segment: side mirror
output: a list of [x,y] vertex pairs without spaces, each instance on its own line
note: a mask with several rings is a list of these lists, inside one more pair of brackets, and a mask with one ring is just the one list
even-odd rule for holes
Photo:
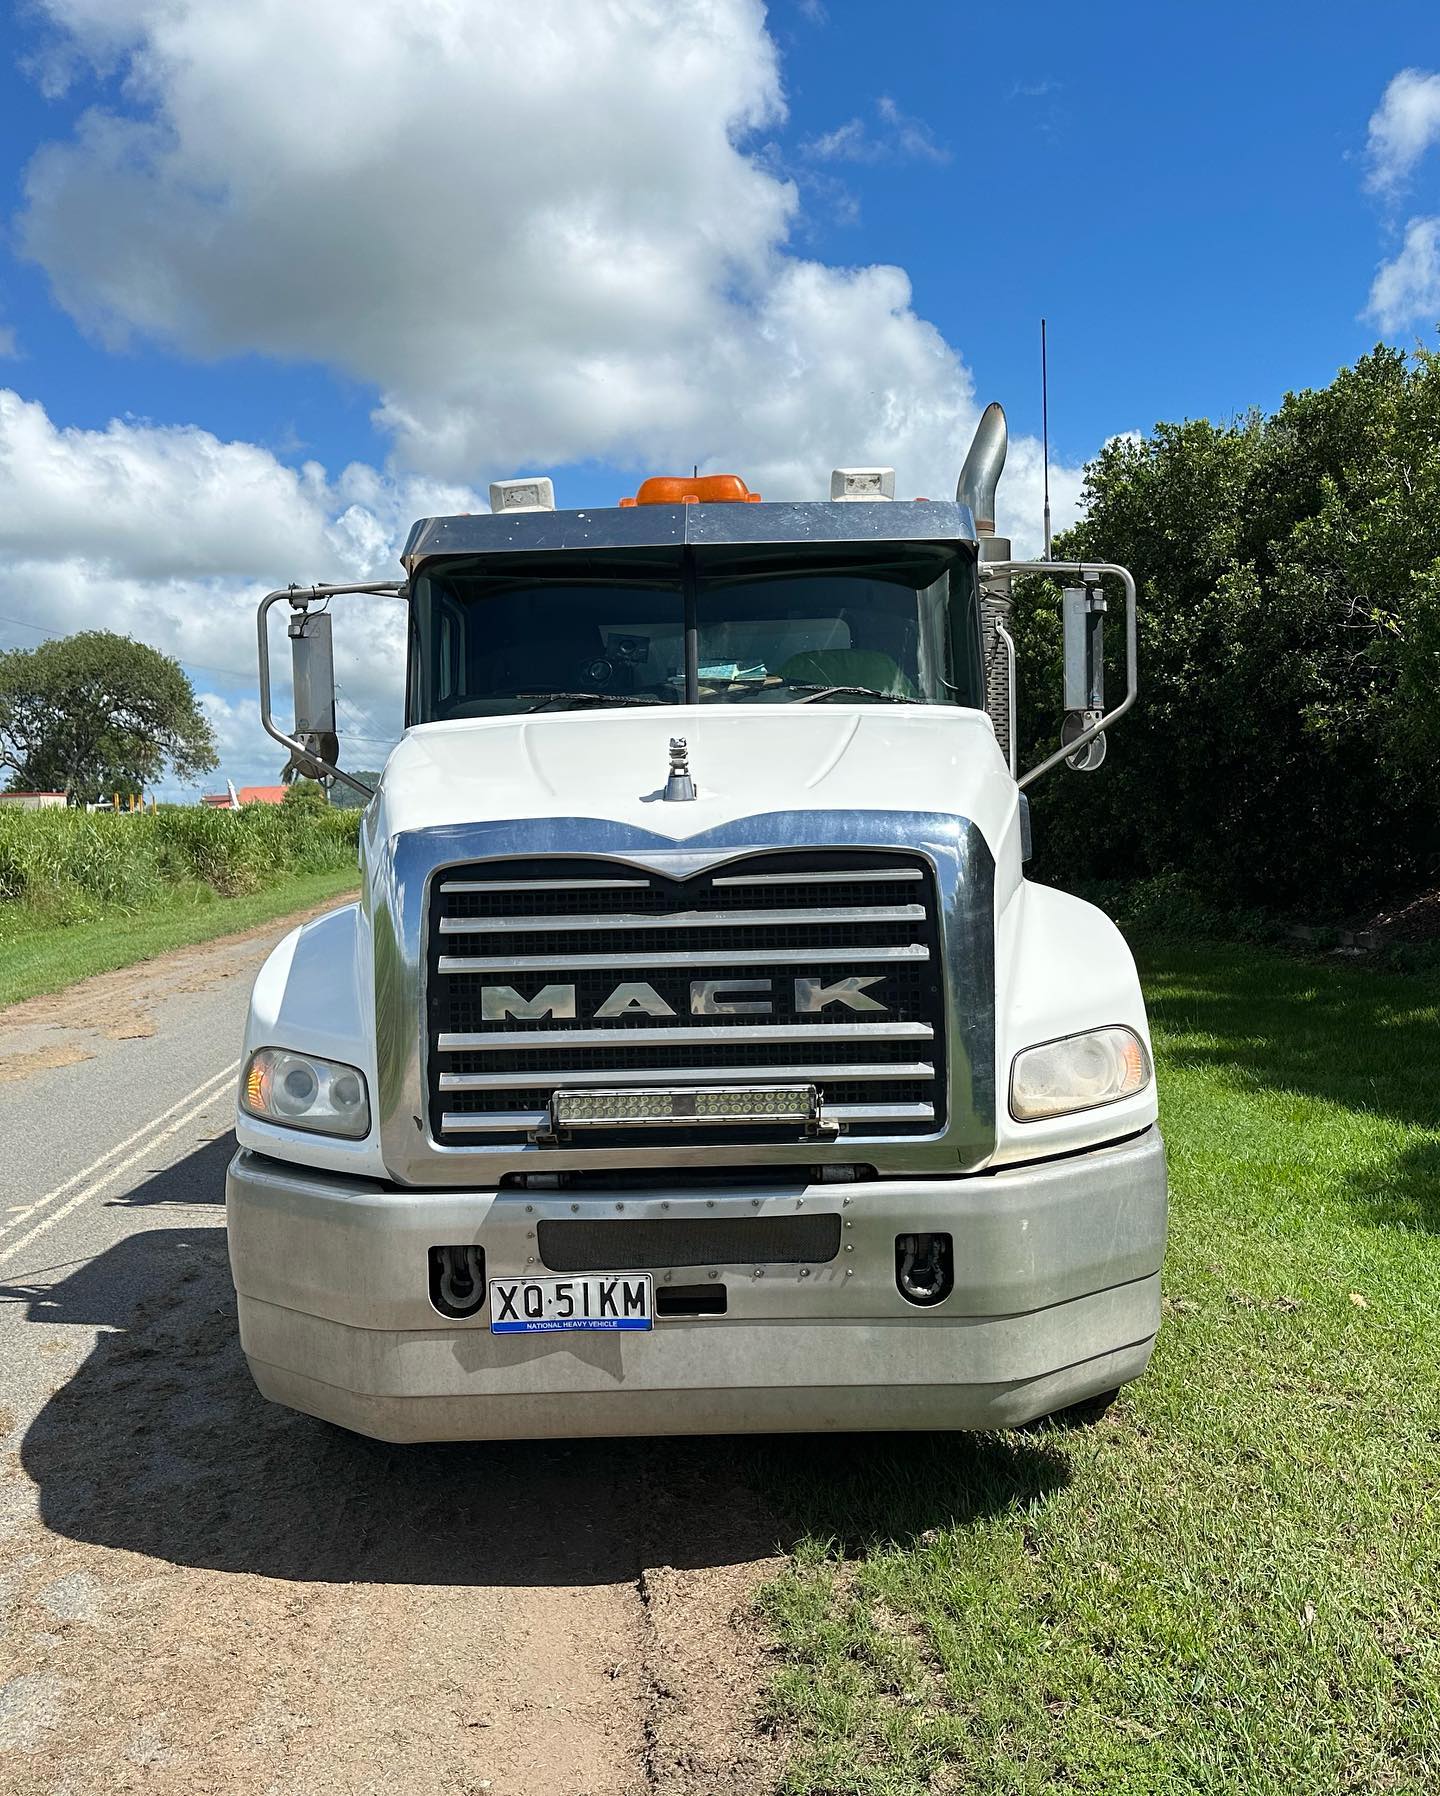
[[336,717],[336,694],[330,613],[299,610],[292,614],[288,629],[291,642],[296,736],[314,760],[292,753],[291,762],[299,776],[328,781],[329,777],[324,765],[338,766],[338,735]]
[[[1104,760],[1104,732],[1133,706],[1138,692],[1137,588],[1133,575],[1119,564],[1051,561],[1027,562],[986,558],[982,552],[978,570],[988,592],[997,577],[1040,575],[1052,579],[1062,574],[1077,578],[1082,585],[1063,591],[1063,621],[1066,718],[1059,747],[1017,778],[1022,790],[1064,760],[1078,771],[1095,771]],[[1126,693],[1110,711],[1104,710],[1103,617],[1106,608],[1101,582],[1105,576],[1120,580],[1125,596]],[[1088,730],[1096,733],[1080,747],[1071,748]],[[1002,626],[996,625],[1002,638],[1007,637]],[[1013,677],[1014,657],[1010,655],[1010,671]],[[1013,686],[1010,708],[1013,717]]]
[[[263,597],[257,611],[257,634],[260,718],[264,731],[291,753],[286,775],[293,769],[299,776],[327,780],[338,779],[369,800],[374,789],[339,768],[335,681],[329,610],[309,611],[311,603],[327,602],[338,594],[398,595],[406,591],[399,582],[389,581],[346,586],[327,585],[278,589]],[[290,606],[288,633],[291,639],[296,722],[294,735],[281,729],[273,717],[268,622],[271,609],[284,602]]]
[[[1063,589],[1062,608],[1065,713],[1060,739],[1063,746],[1076,739],[1105,715],[1103,649],[1106,600],[1099,584]],[[1066,765],[1076,772],[1095,772],[1104,763],[1107,741],[1102,733],[1074,754],[1065,757]]]

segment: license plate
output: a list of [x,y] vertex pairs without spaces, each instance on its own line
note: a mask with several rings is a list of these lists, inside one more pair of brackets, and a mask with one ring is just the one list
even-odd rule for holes
[[645,1274],[489,1280],[491,1330],[495,1333],[648,1330],[653,1326],[653,1279]]

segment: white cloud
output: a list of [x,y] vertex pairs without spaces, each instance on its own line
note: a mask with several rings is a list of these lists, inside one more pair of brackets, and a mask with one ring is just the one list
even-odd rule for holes
[[1392,259],[1380,265],[1372,285],[1366,314],[1389,335],[1416,324],[1433,325],[1440,317],[1440,217],[1413,218],[1407,226],[1401,251]]
[[529,0],[522,19],[505,0],[375,0],[359,11],[344,0],[257,0],[218,9],[204,0],[49,1],[46,10],[78,48],[108,59],[127,29],[127,96],[141,113],[87,112],[71,142],[41,150],[29,168],[22,235],[68,307],[113,338],[138,329],[205,356],[252,350],[335,363],[383,390],[385,415],[413,464],[454,476],[650,446],[658,420],[682,431],[703,409],[706,372],[695,353],[732,327],[727,295],[760,287],[794,209],[794,190],[739,154],[733,140],[782,114],[777,60],[757,0]]
[[56,429],[40,403],[26,402],[14,391],[0,391],[0,550],[12,557],[45,556],[61,543],[68,558],[115,567],[142,578],[234,573],[292,556],[304,572],[323,565],[327,551],[320,499],[323,474],[313,465],[298,473],[249,443],[222,443],[205,431],[113,421],[104,431]]
[[904,113],[890,96],[881,96],[874,106],[881,125],[877,134],[857,116],[803,145],[804,154],[816,160],[873,163],[913,160],[947,163],[952,153],[936,141],[930,128],[922,121]]
[[1370,119],[1366,154],[1371,168],[1366,183],[1374,191],[1387,193],[1399,188],[1431,146],[1440,143],[1440,74],[1409,67],[1396,75],[1387,86],[1379,107]]
[[877,103],[877,112],[895,147],[895,152],[899,157],[945,163],[951,160],[951,151],[936,142],[930,127],[920,120],[905,114],[889,96],[881,96]]
[[879,150],[869,137],[864,121],[857,116],[830,131],[808,141],[803,147],[804,153],[818,160],[866,161],[879,159]]
[[[42,149],[29,166],[20,237],[70,311],[114,341],[137,331],[203,357],[253,352],[326,363],[376,387],[398,465],[461,481],[593,458],[637,468],[728,464],[777,497],[822,493],[831,465],[869,457],[895,463],[903,486],[937,493],[953,481],[978,413],[966,365],[914,308],[904,272],[888,267],[834,268],[790,250],[799,194],[750,143],[784,118],[778,58],[757,0],[530,0],[520,16],[506,0],[312,0],[301,10],[277,0],[218,6],[197,0],[42,0],[68,51],[123,69],[125,107],[86,112],[71,139]],[[884,101],[876,128],[897,155],[943,155],[921,126]]]
[[[332,481],[315,462],[296,472],[256,445],[222,441],[202,430],[115,420],[103,430],[57,429],[41,405],[0,388],[0,639],[18,647],[82,629],[108,627],[181,658],[221,730],[222,770],[240,781],[275,776],[284,756],[260,731],[255,698],[254,608],[267,590],[290,582],[398,578],[398,550],[414,516],[484,507],[473,491],[413,478],[394,478],[354,463]],[[347,761],[371,766],[400,727],[404,629],[393,600],[349,600],[336,640]],[[278,705],[287,695],[283,638],[276,626]]]

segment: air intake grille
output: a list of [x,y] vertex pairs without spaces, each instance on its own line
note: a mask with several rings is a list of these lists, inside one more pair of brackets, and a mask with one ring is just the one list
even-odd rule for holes
[[[442,870],[431,882],[427,955],[430,1119],[434,1139],[448,1145],[515,1145],[544,1124],[555,1086],[630,1087],[780,1082],[818,1085],[825,1113],[846,1133],[892,1136],[935,1133],[944,1125],[943,987],[932,873],[919,857],[847,849],[764,855],[729,863],[688,881],[676,881],[617,862],[585,858],[493,862]],[[647,1147],[674,1140],[794,1139],[794,1130],[761,1132],[754,1126],[642,1132]],[[594,1135],[595,1146],[626,1145],[619,1130]]]
[[831,1262],[839,1253],[842,1221],[836,1213],[798,1216],[705,1218],[631,1222],[617,1219],[541,1219],[537,1232],[541,1263],[549,1270],[565,1273],[734,1264],[775,1265]]

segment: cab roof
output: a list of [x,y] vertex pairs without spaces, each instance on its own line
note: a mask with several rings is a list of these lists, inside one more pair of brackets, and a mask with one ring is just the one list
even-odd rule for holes
[[423,562],[434,557],[575,550],[603,551],[669,547],[827,543],[873,545],[886,543],[975,544],[977,531],[969,508],[953,502],[915,500],[685,504],[473,514],[420,519],[413,525],[400,560],[412,576]]

